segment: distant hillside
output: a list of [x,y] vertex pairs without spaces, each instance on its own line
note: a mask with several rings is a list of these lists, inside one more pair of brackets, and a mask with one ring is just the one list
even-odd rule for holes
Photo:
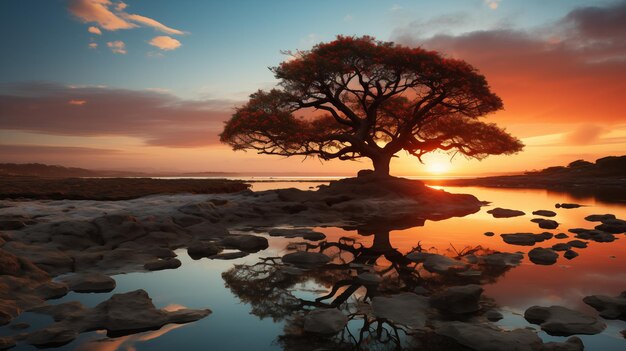
[[40,177],[51,178],[89,177],[113,177],[136,176],[146,176],[145,174],[134,172],[112,171],[97,171],[80,168],[67,167],[56,165],[48,165],[36,163],[22,164],[4,163],[0,165],[0,176]]
[[573,176],[596,177],[601,177],[626,176],[626,155],[622,156],[610,156],[598,159],[594,163],[583,160],[577,160],[570,163],[566,166],[559,166],[551,167],[538,171],[532,171],[524,173],[530,176]]

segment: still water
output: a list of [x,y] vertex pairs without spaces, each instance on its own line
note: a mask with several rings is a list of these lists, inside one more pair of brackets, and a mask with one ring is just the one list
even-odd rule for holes
[[[303,350],[314,349],[313,345],[294,345],[280,336],[291,330],[298,313],[285,308],[286,302],[293,297],[311,301],[328,293],[336,282],[351,276],[361,250],[344,250],[331,245],[324,250],[341,269],[310,273],[288,282],[282,281],[279,289],[262,285],[264,279],[273,274],[271,262],[259,265],[262,258],[281,256],[292,251],[294,239],[269,238],[269,249],[236,260],[226,261],[202,259],[193,261],[183,249],[177,252],[183,264],[179,269],[147,273],[133,273],[114,276],[118,285],[112,293],[89,294],[71,293],[55,302],[79,301],[92,307],[114,294],[144,288],[158,307],[210,308],[214,313],[200,321],[184,325],[168,325],[159,330],[117,338],[107,338],[103,332],[86,333],[60,350]],[[479,246],[484,250],[527,253],[533,246],[513,246],[505,243],[498,234],[521,232],[542,232],[532,220],[531,212],[540,209],[553,210],[558,213],[553,219],[562,224],[551,233],[569,233],[568,239],[552,239],[534,246],[547,247],[574,239],[574,235],[566,230],[579,227],[592,228],[596,224],[583,220],[586,215],[611,213],[626,219],[626,204],[601,202],[593,197],[575,198],[568,194],[534,189],[499,189],[472,187],[439,187],[450,192],[472,194],[491,205],[472,215],[439,221],[427,221],[423,227],[369,233],[333,228],[314,228],[326,234],[328,243],[344,243],[343,247],[362,248],[378,248],[381,254],[374,258],[376,272],[389,277],[389,282],[400,281],[398,263],[394,257],[401,257],[417,246],[427,250],[451,256]],[[521,265],[495,275],[484,284],[484,296],[491,298],[504,318],[495,324],[505,328],[532,327],[523,317],[524,310],[533,305],[560,305],[593,315],[598,313],[581,301],[586,295],[597,294],[615,296],[626,289],[626,237],[620,233],[612,243],[589,242],[588,248],[576,250],[580,255],[570,261],[560,257],[556,264],[544,266],[531,263],[525,255]],[[606,321],[608,328],[601,334],[581,337],[587,350],[625,350],[626,342],[620,332],[626,328],[626,321]],[[290,182],[253,182],[253,191],[287,187],[307,189],[324,183]],[[526,216],[497,219],[485,212],[494,206],[525,211]],[[50,318],[25,312],[16,322],[29,322],[32,330],[51,322]],[[572,202],[586,205],[575,209],[555,209],[555,203]],[[366,293],[358,288],[345,302],[356,304]],[[350,333],[358,335],[363,322],[353,321],[348,325]],[[552,337],[540,331],[539,336],[546,341],[564,341],[566,337]],[[368,349],[394,349],[395,345],[373,344]],[[238,281],[242,272],[253,273],[248,281]],[[260,278],[253,269],[259,267],[267,269]],[[0,329],[0,336],[9,333],[5,327]],[[31,350],[35,348],[20,345],[17,349]],[[495,232],[495,236],[484,236],[487,231]],[[404,343],[406,336],[401,334],[400,338]]]

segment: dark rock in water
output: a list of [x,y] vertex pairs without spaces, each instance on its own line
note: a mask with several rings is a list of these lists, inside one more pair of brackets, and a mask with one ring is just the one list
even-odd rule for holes
[[181,261],[175,258],[171,258],[167,259],[161,259],[148,262],[143,266],[147,270],[153,271],[169,269],[175,269],[181,266]]
[[562,203],[560,204],[558,203],[554,206],[557,208],[572,209],[582,207],[582,205],[573,203]]
[[441,323],[435,330],[435,334],[451,339],[466,350],[479,351],[536,351],[541,350],[542,341],[534,331],[525,328],[506,331],[491,325],[467,323],[463,322],[453,321]]
[[309,228],[292,228],[288,229],[277,228],[269,230],[268,234],[271,236],[276,237],[276,236],[288,238],[295,238],[300,237],[306,240],[317,241],[325,239],[326,235],[320,232],[314,231]]
[[582,239],[586,240],[590,240],[598,242],[611,242],[616,239],[614,235],[600,230],[592,230],[580,228],[575,228],[568,230],[571,232],[576,233],[576,237]]
[[7,350],[11,348],[15,347],[16,343],[13,337],[7,337],[9,336],[5,337],[0,337],[0,350]]
[[324,265],[330,261],[330,257],[324,254],[315,252],[299,251],[285,255],[281,258],[282,262],[306,268],[311,267],[315,267]]
[[536,234],[530,233],[519,233],[505,234],[501,234],[502,239],[508,244],[526,246],[532,246],[536,243],[551,239],[554,236],[550,233],[545,232],[545,233]]
[[490,237],[495,235],[495,233],[493,232],[485,232],[484,235]]
[[223,250],[213,243],[208,242],[194,241],[188,245],[187,252],[190,257],[195,260],[205,257],[210,257],[218,254]]
[[309,208],[305,205],[301,204],[294,204],[290,205],[286,205],[281,207],[281,209],[285,212],[290,214],[294,214],[299,213],[308,209]]
[[626,330],[622,330],[621,332],[622,336],[626,339]]
[[570,237],[567,234],[563,233],[559,233],[554,236],[557,239],[562,239]]
[[562,343],[556,342],[548,342],[542,345],[541,351],[584,351],[584,345],[581,339],[575,336],[572,336]]
[[559,223],[553,220],[541,219],[537,222],[539,226],[539,227],[543,229],[554,229],[558,228],[559,224]]
[[310,311],[304,318],[304,331],[308,333],[326,335],[330,336],[336,334],[344,329],[349,319],[339,310],[334,308],[329,308],[327,309],[318,309]]
[[570,249],[570,245],[565,243],[558,243],[554,245],[553,244],[552,249],[555,251],[566,251]]
[[581,241],[582,240],[578,240],[574,239],[576,240],[572,240],[567,243],[569,246],[577,248],[587,248],[587,242]]
[[381,281],[382,283],[382,278],[379,274],[367,272],[363,272],[357,276],[357,281],[362,284],[364,285],[371,286],[380,284]]
[[107,292],[111,291],[116,287],[116,283],[114,279],[101,273],[86,273],[82,274],[75,274],[61,279],[61,281],[68,285],[70,290],[81,293],[98,292]]
[[552,217],[556,216],[556,212],[548,210],[536,210],[538,211],[533,211],[532,214],[535,215],[547,217]]
[[600,316],[607,319],[620,319],[626,321],[626,291],[623,291],[620,295],[613,297],[602,295],[593,295],[585,297],[583,300],[585,303],[591,306],[600,312]]
[[227,229],[221,225],[205,221],[188,227],[186,229],[193,238],[197,240],[214,240],[225,237],[230,235]]
[[612,214],[595,214],[584,217],[586,218],[584,219],[591,222],[603,222],[606,220],[616,219],[616,216]]
[[30,328],[30,324],[26,323],[15,323],[10,326],[11,329],[16,330],[22,330]]
[[485,313],[485,317],[490,321],[495,322],[501,320],[503,317],[502,313],[496,310],[490,310]]
[[578,253],[572,250],[567,250],[563,255],[566,259],[570,260],[578,256]]
[[254,253],[267,248],[268,246],[268,242],[266,238],[258,236],[252,235],[242,234],[238,235],[232,234],[220,240],[220,244],[228,248],[238,249],[238,250],[251,253]]
[[210,257],[212,259],[229,260],[236,259],[248,256],[249,254],[250,253],[238,251],[240,252],[221,253]]
[[552,249],[540,248],[534,248],[528,252],[528,256],[531,262],[541,265],[550,265],[555,264],[558,258],[558,254]]
[[445,274],[463,271],[467,269],[468,265],[462,261],[456,260],[446,256],[432,253],[418,252],[414,252],[407,255],[406,258],[417,263],[423,263],[424,269],[432,273]]
[[389,320],[393,322],[407,327],[412,329],[424,327],[427,318],[426,314],[429,307],[428,298],[412,293],[407,292],[394,295],[387,297],[381,296],[377,296],[372,299],[371,308],[375,317]]
[[483,263],[489,266],[498,267],[513,267],[518,266],[523,258],[523,253],[509,253],[498,252],[480,257]]
[[524,314],[525,319],[531,323],[540,325],[541,329],[554,336],[568,336],[576,334],[583,334],[592,335],[601,333],[606,328],[606,324],[600,321],[595,317],[583,314],[577,311],[560,306],[553,306],[547,307],[533,306],[526,310]]
[[486,212],[490,214],[495,218],[507,218],[521,216],[525,215],[526,214],[522,211],[510,209],[506,209],[497,207]]
[[53,326],[55,325],[38,330],[32,333],[27,336],[26,341],[27,343],[35,346],[41,348],[57,347],[62,346],[74,340],[78,336],[78,332],[76,330],[63,326]]
[[595,229],[614,234],[617,234],[626,232],[626,221],[619,219],[608,219],[601,222],[603,223],[595,227]]
[[463,314],[477,312],[480,308],[479,302],[483,289],[480,285],[470,284],[471,285],[460,286],[456,286],[448,288],[431,296],[430,300],[430,304],[434,307],[443,312],[455,314]]

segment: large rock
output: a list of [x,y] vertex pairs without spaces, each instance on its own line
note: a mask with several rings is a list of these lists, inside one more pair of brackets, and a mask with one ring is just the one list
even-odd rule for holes
[[545,248],[534,248],[528,252],[528,256],[531,262],[541,265],[550,265],[555,264],[558,258],[558,254],[554,250]]
[[215,244],[210,242],[194,241],[188,245],[187,252],[190,257],[195,260],[205,257],[210,257],[218,254],[223,250]]
[[550,233],[545,232],[540,234],[526,233],[521,233],[501,234],[503,241],[509,244],[514,245],[528,246],[532,246],[536,243],[551,239],[554,236]]
[[470,284],[471,285],[460,286],[456,286],[448,288],[431,296],[430,301],[432,306],[443,312],[455,314],[461,314],[472,313],[480,310],[479,302],[483,289],[480,285]]
[[294,265],[305,268],[311,268],[320,266],[324,265],[330,261],[330,257],[324,254],[316,252],[298,251],[283,256],[281,259],[283,263],[293,264]]
[[326,238],[326,235],[320,232],[314,231],[309,228],[292,228],[286,229],[280,228],[270,229],[268,233],[271,236],[276,237],[295,238],[299,237],[305,239],[305,240],[316,241],[322,240]]
[[432,253],[414,252],[407,255],[406,258],[417,263],[423,263],[424,269],[432,273],[444,274],[460,272],[468,269],[468,265],[462,261],[456,260],[446,256]]
[[179,268],[182,264],[181,261],[175,258],[169,258],[165,259],[152,260],[144,264],[145,269],[150,271],[154,271]]
[[548,210],[536,210],[538,211],[533,211],[532,214],[535,215],[547,217],[552,217],[556,216],[556,212]]
[[218,239],[223,238],[229,235],[229,231],[224,227],[218,224],[213,223],[204,221],[198,224],[195,224],[185,228],[195,240],[214,240]]
[[494,218],[507,218],[521,216],[525,215],[526,214],[522,211],[518,210],[508,209],[498,207],[487,211],[487,213],[491,214]]
[[435,333],[453,340],[458,344],[470,350],[477,351],[537,351],[541,350],[542,342],[535,332],[528,329],[516,329],[509,331],[505,331],[493,326],[481,324],[475,324],[453,321],[455,322],[446,322],[436,328]]
[[402,325],[412,329],[424,327],[427,318],[426,314],[429,306],[428,299],[429,298],[412,293],[401,293],[390,297],[378,296],[374,297],[371,304],[372,312],[376,318],[382,318],[390,321],[396,324]]
[[540,307],[542,306],[533,306],[526,310],[524,314],[525,319],[531,323],[540,325],[541,329],[551,335],[560,336],[568,336],[576,334],[585,334],[592,335],[600,333],[606,328],[606,324],[600,321],[595,317],[583,314],[577,311],[560,306]]
[[107,292],[111,291],[116,287],[116,283],[114,279],[106,275],[99,273],[84,273],[82,274],[75,274],[62,278],[61,281],[68,285],[70,290],[81,293],[98,292]]
[[538,218],[533,220],[533,222],[537,223],[540,228],[545,229],[554,229],[558,228],[559,224],[559,223],[553,220],[546,219],[540,218]]
[[585,220],[592,222],[604,222],[605,220],[609,220],[616,219],[616,216],[612,214],[593,214],[588,216],[587,217],[586,215]]
[[611,242],[616,239],[614,235],[610,233],[604,231],[598,230],[593,230],[581,228],[573,228],[568,231],[575,233],[577,238],[599,242]]
[[605,219],[601,224],[595,227],[595,229],[614,234],[617,234],[626,232],[626,221],[619,219]]
[[263,237],[252,235],[242,234],[238,235],[232,234],[223,238],[219,243],[223,246],[227,248],[237,249],[244,252],[253,253],[268,248],[268,240]]
[[140,224],[135,217],[126,215],[107,215],[94,219],[93,222],[98,229],[102,243],[110,247],[115,247],[124,242],[135,240],[147,234],[146,230]]
[[340,310],[333,308],[327,309],[318,309],[310,311],[304,318],[304,331],[308,333],[327,335],[333,335],[343,330],[349,320],[347,318]]
[[602,295],[593,295],[585,297],[583,300],[585,303],[591,306],[600,312],[600,316],[607,319],[620,319],[626,321],[626,291],[623,291],[620,295],[613,297]]
[[572,336],[562,343],[556,342],[550,342],[546,343],[542,346],[541,351],[584,351],[584,345],[581,339],[575,336]]

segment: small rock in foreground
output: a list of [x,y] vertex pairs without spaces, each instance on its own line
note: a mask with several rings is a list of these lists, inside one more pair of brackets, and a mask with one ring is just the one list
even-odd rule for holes
[[555,264],[558,258],[558,254],[552,249],[540,248],[534,248],[528,252],[528,256],[531,262],[541,265],[550,265]]
[[607,319],[620,319],[626,321],[626,291],[623,291],[620,295],[613,297],[602,295],[593,295],[585,297],[583,300],[585,303],[591,306],[600,312],[600,316]]
[[595,317],[583,314],[577,311],[560,306],[553,306],[547,307],[533,306],[526,310],[524,314],[524,318],[531,323],[540,325],[541,329],[554,336],[568,336],[576,334],[581,334],[592,335],[600,333],[606,328],[606,324],[600,321]]
[[501,208],[498,207],[487,211],[487,213],[491,214],[495,218],[509,218],[514,217],[521,216],[525,215],[525,212],[518,210],[509,209]]

